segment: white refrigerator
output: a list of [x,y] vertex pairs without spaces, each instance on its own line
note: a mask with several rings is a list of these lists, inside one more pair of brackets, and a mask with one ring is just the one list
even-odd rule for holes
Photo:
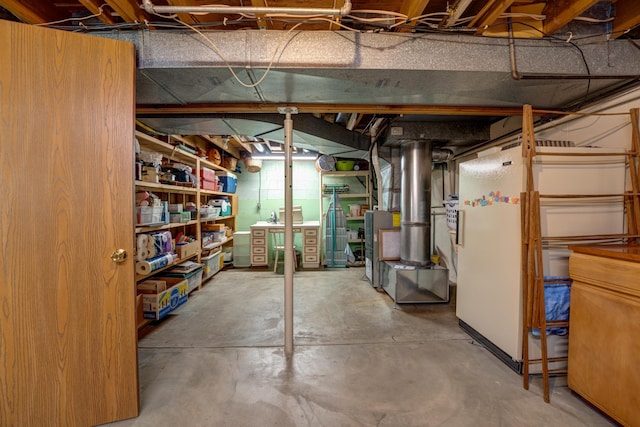
[[[458,271],[456,311],[461,327],[517,372],[522,372],[522,338],[521,217],[520,193],[525,189],[525,168],[520,145],[502,150],[496,147],[479,154],[478,158],[459,165]],[[572,157],[547,155],[536,157],[534,167],[535,188],[542,194],[602,194],[623,193],[625,186],[625,156],[588,156]],[[606,199],[557,200],[552,203],[542,202],[541,215],[542,236],[573,236],[622,233],[624,225],[624,207],[621,197]],[[545,275],[568,276],[568,257],[570,253],[566,248],[556,249],[550,248],[543,251]],[[566,337],[556,339],[550,336],[550,355],[566,354]],[[554,152],[596,152],[600,148],[573,148],[537,147],[537,151]],[[529,337],[531,358],[539,355],[539,341]]]

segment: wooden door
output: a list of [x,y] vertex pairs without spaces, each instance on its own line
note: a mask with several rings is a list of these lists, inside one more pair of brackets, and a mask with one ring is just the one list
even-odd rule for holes
[[[138,416],[138,393],[133,254],[133,143],[135,67],[133,46],[129,43],[14,23],[0,20],[0,244],[0,426],[87,426]],[[114,263],[110,257],[116,248],[124,248],[130,256],[122,263]]]

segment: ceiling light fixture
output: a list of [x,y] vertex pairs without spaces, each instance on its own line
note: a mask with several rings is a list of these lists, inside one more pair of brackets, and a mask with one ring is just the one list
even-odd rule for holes
[[201,13],[220,14],[262,14],[266,15],[273,14],[304,15],[319,15],[342,16],[348,15],[351,11],[351,0],[345,0],[343,7],[330,9],[326,8],[301,8],[279,7],[245,7],[223,6],[161,6],[155,5],[149,0],[143,0],[142,5],[146,12],[153,14]]
[[[255,160],[264,160],[285,161],[285,156],[283,155],[252,155],[251,158]],[[309,155],[293,155],[292,158],[293,161],[314,161],[318,158],[314,154],[313,156]]]

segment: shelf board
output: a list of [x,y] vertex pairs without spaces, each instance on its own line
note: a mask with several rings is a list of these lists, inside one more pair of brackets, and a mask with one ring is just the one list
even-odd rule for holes
[[137,325],[137,329],[139,330],[151,323],[153,320],[145,318],[144,317]]
[[350,239],[349,238],[348,243],[364,243],[364,239]]
[[155,275],[180,263],[196,257],[198,255],[196,254],[195,254],[191,256],[183,259],[178,259],[174,262],[162,268],[152,271],[150,274],[146,275],[142,275],[136,274],[135,279],[136,283],[142,280],[147,279]]
[[324,176],[341,177],[358,176],[368,176],[369,174],[369,170],[365,170],[359,171],[361,170],[357,171],[334,171],[322,172],[323,177]]
[[227,237],[224,241],[220,242],[216,242],[205,246],[202,248],[208,250],[214,249],[220,247],[229,242],[233,240],[233,237]]
[[[336,193],[340,199],[345,199],[349,198],[352,199],[357,198],[364,199],[368,199],[369,195],[365,193]],[[330,198],[332,197],[332,193],[323,193],[323,197]]]
[[164,190],[168,192],[177,193],[196,194],[198,190],[192,187],[186,187],[174,185],[157,183],[136,180],[135,183],[136,187],[142,188],[146,188],[158,190]]
[[200,157],[179,149],[177,147],[142,132],[136,130],[135,135],[139,142],[141,147],[147,148],[152,151],[158,152],[168,159],[195,164]]
[[232,197],[236,195],[235,193],[231,193],[208,190],[202,189],[200,191],[201,194],[213,195],[224,196]]
[[221,166],[217,165],[210,161],[200,158],[201,166],[214,170],[230,172],[231,173],[236,173],[234,172]]
[[200,222],[219,221],[222,221],[234,218],[237,216],[235,215],[229,215],[227,216],[220,216],[213,218],[204,218],[200,219]]
[[197,224],[198,220],[193,220],[183,223],[172,223],[153,226],[138,226],[134,229],[136,233],[140,233],[154,231],[177,228],[190,225]]

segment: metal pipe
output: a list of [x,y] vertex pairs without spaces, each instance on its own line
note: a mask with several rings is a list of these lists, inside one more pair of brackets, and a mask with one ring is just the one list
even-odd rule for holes
[[515,50],[514,36],[513,31],[511,18],[508,18],[508,32],[509,36],[508,40],[510,57],[510,61],[511,75],[512,79],[517,80],[521,80],[522,78],[518,72],[517,69]]
[[285,109],[286,119],[285,117],[284,124],[285,180],[285,245],[284,281],[285,295],[284,293],[285,307],[284,317],[285,323],[285,354],[291,356],[293,351],[293,264],[295,260],[293,252],[293,223],[292,190],[292,161],[293,129],[293,122],[291,118],[291,109]]
[[220,14],[244,14],[267,15],[279,14],[294,15],[320,15],[343,16],[348,15],[351,11],[351,0],[346,0],[344,4],[341,8],[302,8],[280,7],[246,7],[224,6],[169,6],[155,5],[149,0],[142,0],[142,5],[146,12],[153,14],[201,13]]
[[431,142],[422,140],[408,142],[402,145],[401,168],[401,216],[400,253],[401,263],[412,266],[425,267],[430,265],[430,215],[431,195],[430,191],[431,171]]

